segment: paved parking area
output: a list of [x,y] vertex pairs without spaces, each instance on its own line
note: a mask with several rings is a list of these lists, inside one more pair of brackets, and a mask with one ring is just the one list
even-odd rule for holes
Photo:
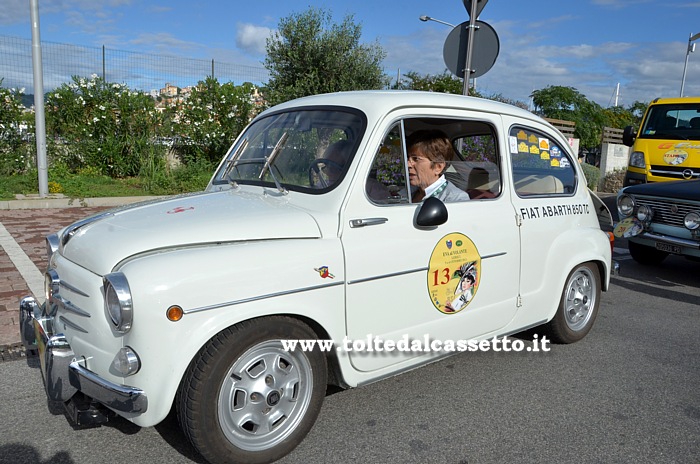
[[45,236],[80,219],[93,215],[114,206],[113,202],[104,201],[110,206],[71,207],[19,209],[0,209],[0,360],[21,356],[19,329],[19,302],[24,296],[33,295],[40,299],[43,291],[43,273],[46,267]]

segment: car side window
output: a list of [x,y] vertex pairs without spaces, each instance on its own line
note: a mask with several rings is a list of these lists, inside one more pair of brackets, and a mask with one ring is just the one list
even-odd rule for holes
[[518,195],[522,197],[545,195],[572,195],[576,188],[576,175],[570,158],[557,142],[545,134],[529,128],[515,126],[511,129],[509,140],[511,161],[515,190]]
[[[502,185],[498,159],[498,151],[492,127],[485,125],[479,125],[477,133],[465,135],[453,140],[453,144],[458,155],[452,163],[452,168],[445,174],[451,182],[463,189],[469,194],[471,200],[490,199],[500,195]],[[459,174],[460,177],[450,174],[452,170]]]
[[495,198],[500,195],[502,188],[498,152],[494,128],[489,123],[471,120],[436,118],[407,118],[393,125],[385,137],[375,156],[366,184],[366,195],[373,203],[384,204],[419,202],[427,195],[434,195],[446,202],[458,202],[470,200]]
[[383,140],[376,154],[365,185],[367,197],[374,203],[383,204],[390,204],[409,203],[408,188],[407,189],[405,159],[402,144],[402,125],[398,123],[392,127]]

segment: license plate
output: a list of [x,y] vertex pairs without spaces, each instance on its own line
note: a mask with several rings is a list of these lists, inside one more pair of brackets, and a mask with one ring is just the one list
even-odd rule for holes
[[676,245],[673,245],[661,242],[656,242],[655,245],[657,250],[675,254],[681,254],[681,247]]

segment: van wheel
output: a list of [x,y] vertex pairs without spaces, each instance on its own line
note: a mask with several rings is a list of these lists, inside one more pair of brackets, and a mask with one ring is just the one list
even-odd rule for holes
[[292,339],[308,340],[319,338],[309,327],[296,319],[285,317],[269,317],[244,322],[224,330],[215,336],[201,349],[186,372],[178,394],[177,411],[181,427],[196,449],[211,463],[267,463],[279,459],[293,450],[303,439],[315,422],[325,396],[327,372],[325,356],[315,347],[313,351],[285,351],[281,340]]
[[592,327],[597,315],[600,302],[601,282],[599,271],[596,265],[591,263],[585,263],[576,267],[568,276],[562,295],[559,307],[554,318],[545,325],[545,330],[554,343],[572,343],[580,340],[586,336]]
[[628,247],[631,257],[637,262],[644,265],[659,265],[669,254],[651,247],[630,241],[628,241]]

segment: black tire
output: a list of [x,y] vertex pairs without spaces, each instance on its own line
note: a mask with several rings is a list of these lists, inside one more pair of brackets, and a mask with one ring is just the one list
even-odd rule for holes
[[552,342],[566,344],[578,341],[585,337],[591,329],[596,318],[600,304],[601,286],[600,274],[597,265],[590,263],[583,263],[571,271],[566,281],[558,309],[554,318],[545,325],[545,332],[550,338]]
[[316,348],[311,353],[298,350],[285,352],[279,340],[319,338],[308,326],[293,318],[278,316],[247,321],[222,331],[210,340],[193,360],[184,377],[177,397],[177,415],[184,433],[203,457],[212,463],[239,463],[256,464],[272,462],[291,452],[303,439],[312,427],[320,411],[326,391],[327,369],[325,356]]
[[649,246],[643,245],[632,241],[628,241],[628,247],[631,257],[637,262],[644,265],[657,265],[664,261],[668,255],[668,253],[656,249]]

